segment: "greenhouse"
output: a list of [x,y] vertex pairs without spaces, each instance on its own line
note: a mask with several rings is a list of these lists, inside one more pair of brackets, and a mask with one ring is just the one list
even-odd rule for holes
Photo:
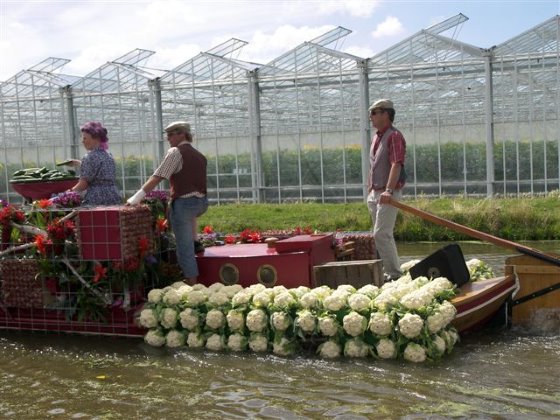
[[469,19],[461,13],[413,35],[372,57],[362,58],[339,51],[340,44],[352,31],[339,27],[302,44],[265,64],[234,59],[248,43],[234,38],[197,55],[171,70],[155,70],[146,65],[153,52],[139,48],[100,66],[84,76],[66,75],[63,68],[71,60],[50,57],[0,83],[0,143],[2,147],[0,197],[13,203],[23,199],[12,189],[9,181],[16,170],[27,167],[55,167],[56,162],[83,156],[79,126],[90,120],[102,121],[109,131],[110,149],[118,165],[118,184],[124,196],[130,196],[154,170],[168,148],[162,130],[171,121],[187,119],[195,130],[195,144],[208,158],[209,197],[213,204],[237,202],[272,203],[305,201],[332,202],[362,201],[365,197],[369,164],[368,155],[372,132],[367,109],[372,101],[386,96],[396,104],[395,124],[407,138],[407,186],[404,194],[412,197],[449,195],[476,196],[543,194],[560,188],[560,16],[556,16],[496,46],[480,47],[462,43],[457,35]]

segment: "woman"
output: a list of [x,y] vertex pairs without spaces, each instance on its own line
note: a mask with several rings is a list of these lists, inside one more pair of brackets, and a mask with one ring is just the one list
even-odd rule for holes
[[82,203],[84,205],[107,205],[122,204],[123,200],[119,192],[116,187],[116,168],[114,160],[110,153],[107,151],[108,145],[107,129],[99,122],[92,121],[85,124],[81,127],[82,139],[83,144],[87,151],[81,162],[78,160],[73,160],[69,165],[76,166],[80,166],[80,178],[78,182],[71,190],[78,193],[86,191]]

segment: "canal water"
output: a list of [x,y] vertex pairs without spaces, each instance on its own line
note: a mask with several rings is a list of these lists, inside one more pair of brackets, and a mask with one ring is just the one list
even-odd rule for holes
[[[560,333],[559,329],[509,330],[493,325],[483,331],[463,336],[452,353],[436,363],[415,364],[398,361],[379,361],[371,359],[326,361],[307,353],[291,358],[283,358],[272,355],[228,354],[183,349],[173,350],[148,347],[141,339],[127,338],[78,336],[0,331],[0,417],[23,419],[122,419],[307,419],[480,418],[497,419],[560,418]],[[477,243],[460,243],[466,259],[476,257],[491,264],[496,275],[503,273],[503,261],[512,252]],[[402,261],[423,257],[438,249],[443,244],[398,244]],[[560,242],[525,244],[541,250],[560,253]]]

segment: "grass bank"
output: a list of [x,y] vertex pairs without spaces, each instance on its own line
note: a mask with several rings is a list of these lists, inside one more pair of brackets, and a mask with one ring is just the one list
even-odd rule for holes
[[[512,241],[531,240],[560,240],[560,194],[553,192],[544,197],[500,198],[487,199],[451,198],[403,200],[406,204],[429,212],[445,219]],[[321,232],[344,231],[367,231],[371,229],[371,221],[365,203],[337,204],[297,203],[295,204],[237,204],[213,206],[199,220],[199,229],[206,225],[211,225],[215,231],[225,233],[237,233],[247,228],[260,231],[271,230],[290,230],[296,227],[310,227]],[[423,220],[416,216],[399,211],[395,232],[396,239],[400,241],[451,241],[472,239],[466,236]]]

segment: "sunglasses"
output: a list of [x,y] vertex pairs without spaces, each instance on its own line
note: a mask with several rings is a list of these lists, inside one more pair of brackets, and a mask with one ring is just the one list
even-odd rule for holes
[[386,111],[383,109],[378,109],[380,110],[375,110],[371,111],[370,115],[376,115],[384,113]]

